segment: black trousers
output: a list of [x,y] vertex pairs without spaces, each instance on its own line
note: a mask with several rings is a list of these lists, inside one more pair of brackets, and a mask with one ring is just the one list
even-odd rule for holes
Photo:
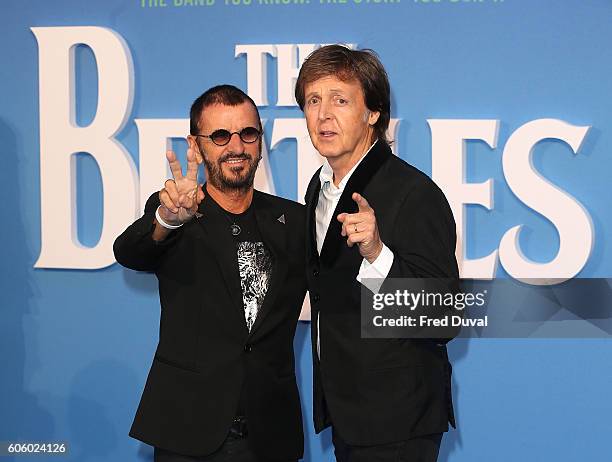
[[205,456],[198,457],[181,455],[156,447],[154,451],[154,462],[224,462],[228,461],[237,462],[265,462],[256,457],[249,447],[247,438],[238,438],[228,437],[219,450],[212,454]]
[[357,446],[349,445],[340,438],[336,431],[332,431],[332,439],[335,450],[335,455],[337,462],[436,462],[438,456],[442,435],[442,433],[422,436],[403,441],[386,444],[370,446]]
[[[219,450],[212,454],[205,456],[197,456],[199,457],[181,455],[155,447],[154,451],[154,462],[247,462],[269,462],[264,459],[257,457],[252,451],[249,446],[247,438],[237,438],[229,436],[225,441]],[[298,462],[296,461],[286,461],[289,462]]]

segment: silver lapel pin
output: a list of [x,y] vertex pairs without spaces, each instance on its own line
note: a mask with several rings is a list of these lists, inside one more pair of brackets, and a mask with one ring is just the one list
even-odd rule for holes
[[277,220],[283,224],[285,224],[285,217],[283,213]]

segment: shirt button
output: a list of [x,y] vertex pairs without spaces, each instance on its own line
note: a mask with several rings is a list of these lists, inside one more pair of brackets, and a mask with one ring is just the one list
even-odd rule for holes
[[244,347],[244,351],[247,352],[247,353],[252,351],[252,346],[250,344],[246,344]]
[[319,275],[319,271],[318,269],[314,269],[313,272],[314,277],[318,277]]
[[320,296],[318,294],[314,294],[313,296],[313,300],[314,302],[318,302],[320,300]]

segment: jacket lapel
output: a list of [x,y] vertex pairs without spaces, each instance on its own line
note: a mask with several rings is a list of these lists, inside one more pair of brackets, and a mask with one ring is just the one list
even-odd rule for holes
[[316,232],[316,219],[315,215],[321,186],[319,177],[322,167],[320,167],[313,176],[310,182],[305,195],[306,211],[306,242],[307,262],[315,261],[318,262],[319,256],[317,249]]
[[244,315],[242,295],[235,242],[229,229],[229,222],[215,202],[207,194],[200,206],[198,211],[201,216],[196,216],[196,220],[205,234],[205,238],[209,243],[209,247],[214,255],[221,272],[227,290],[231,308],[228,313],[225,305],[219,305],[215,308],[224,311],[219,313],[222,320],[229,315],[233,318],[232,324],[240,326],[241,333],[246,336],[248,332]]
[[[272,254],[273,260],[273,266],[272,273],[268,288],[262,306],[257,314],[256,319],[251,329],[250,336],[254,334],[260,326],[274,305],[279,293],[282,289],[287,276],[288,266],[288,257],[286,248],[287,230],[286,216],[283,210],[266,208],[258,191],[255,190],[253,200],[254,213],[263,242]],[[281,215],[285,218],[280,219]]]
[[[341,236],[341,223],[335,218],[341,213],[356,213],[358,210],[357,204],[352,200],[352,195],[355,191],[361,194],[371,179],[383,164],[392,154],[388,145],[384,142],[379,140],[361,162],[349,179],[332,216],[322,248],[320,257],[322,263],[331,266],[336,260],[345,242],[345,238]],[[316,202],[312,200],[315,204],[316,209]]]

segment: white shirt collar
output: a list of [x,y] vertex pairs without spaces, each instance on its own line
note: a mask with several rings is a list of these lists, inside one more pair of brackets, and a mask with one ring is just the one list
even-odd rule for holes
[[[327,182],[329,185],[335,187],[333,184],[333,170],[326,157],[319,175],[322,190]],[[351,176],[356,169],[362,161],[371,150],[378,140],[376,140],[364,154],[359,160],[350,170],[338,184],[337,189],[343,190]]]

